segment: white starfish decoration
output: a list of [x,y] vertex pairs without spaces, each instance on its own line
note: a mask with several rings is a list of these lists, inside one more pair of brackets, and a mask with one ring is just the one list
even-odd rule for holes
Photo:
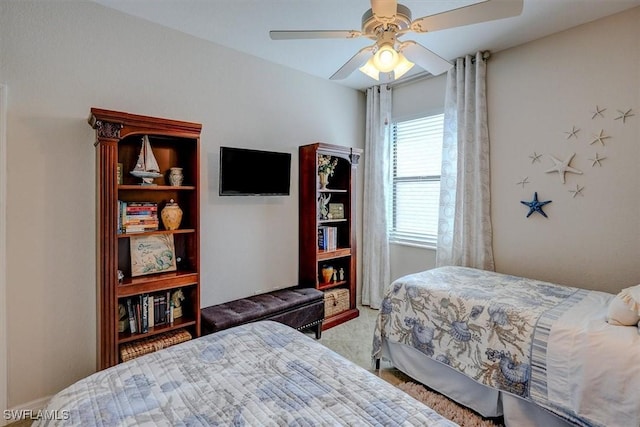
[[553,156],[549,155],[553,162],[554,162],[554,166],[550,169],[544,172],[549,173],[554,172],[558,172],[560,177],[563,184],[565,183],[565,176],[566,172],[578,174],[582,174],[583,172],[570,166],[569,165],[571,161],[575,155],[575,152],[569,156],[563,161],[561,161]]
[[528,177],[523,177],[521,181],[517,182],[516,185],[521,185],[523,189],[525,185],[531,182],[528,181]]
[[598,116],[603,117],[605,116],[602,113],[607,109],[605,108],[600,109],[596,104],[595,111],[593,111],[592,119],[596,119],[594,118]]
[[599,153],[598,155],[597,151],[594,158],[588,158],[593,162],[592,165],[593,168],[596,164],[601,167],[602,166],[601,163],[602,160],[606,159],[606,157],[599,157]]
[[603,130],[602,129],[598,135],[594,135],[594,139],[593,140],[590,144],[595,144],[593,143],[600,142],[603,146],[605,145],[604,140],[612,137],[608,136],[605,135]]
[[564,133],[568,135],[566,139],[570,139],[571,137],[575,137],[577,140],[577,134],[580,130],[580,129],[573,126],[571,131],[565,132]]
[[528,157],[532,159],[532,164],[536,162],[536,161],[541,162],[540,158],[542,155],[543,154],[538,154],[534,151],[532,155],[531,155]]
[[623,119],[622,120],[622,122],[625,123],[626,119],[631,116],[633,116],[635,115],[631,113],[632,109],[630,109],[625,112],[621,111],[622,110],[617,110],[620,114],[620,116],[616,117],[615,120]]
[[576,186],[575,190],[569,190],[570,194],[571,192],[574,199],[577,195],[584,196],[582,193],[582,192],[584,189],[584,187],[580,187],[577,183]]

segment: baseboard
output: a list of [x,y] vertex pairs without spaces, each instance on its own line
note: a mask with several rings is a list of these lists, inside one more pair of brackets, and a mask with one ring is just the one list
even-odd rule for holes
[[53,396],[48,396],[46,397],[31,401],[15,407],[9,408],[5,411],[0,418],[0,426],[5,426],[8,424],[38,415],[38,411],[42,411]]

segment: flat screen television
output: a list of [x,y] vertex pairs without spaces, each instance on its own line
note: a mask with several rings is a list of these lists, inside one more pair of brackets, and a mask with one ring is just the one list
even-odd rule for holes
[[291,154],[287,153],[230,147],[220,147],[219,192],[220,196],[243,196],[252,195],[276,196],[289,195],[290,187]]

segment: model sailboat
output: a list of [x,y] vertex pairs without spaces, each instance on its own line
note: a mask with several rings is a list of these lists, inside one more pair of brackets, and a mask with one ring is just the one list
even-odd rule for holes
[[142,145],[136,165],[130,173],[135,176],[143,179],[141,185],[155,185],[153,179],[163,176],[159,171],[159,166],[153,154],[148,136],[146,134],[142,139]]

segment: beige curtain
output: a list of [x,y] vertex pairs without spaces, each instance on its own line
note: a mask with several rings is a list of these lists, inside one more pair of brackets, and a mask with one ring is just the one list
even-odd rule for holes
[[391,88],[386,86],[377,86],[367,89],[367,100],[364,161],[363,230],[362,261],[363,259],[362,304],[379,310],[385,288],[390,282],[389,252],[387,215],[389,189],[391,180],[390,169],[389,131],[391,110]]
[[455,265],[477,268],[494,271],[494,264],[492,246],[492,228],[490,214],[490,168],[486,97],[486,64],[483,52],[478,52],[473,58],[470,54],[463,58],[458,58],[455,66],[448,71],[445,101],[444,132],[436,266]]

